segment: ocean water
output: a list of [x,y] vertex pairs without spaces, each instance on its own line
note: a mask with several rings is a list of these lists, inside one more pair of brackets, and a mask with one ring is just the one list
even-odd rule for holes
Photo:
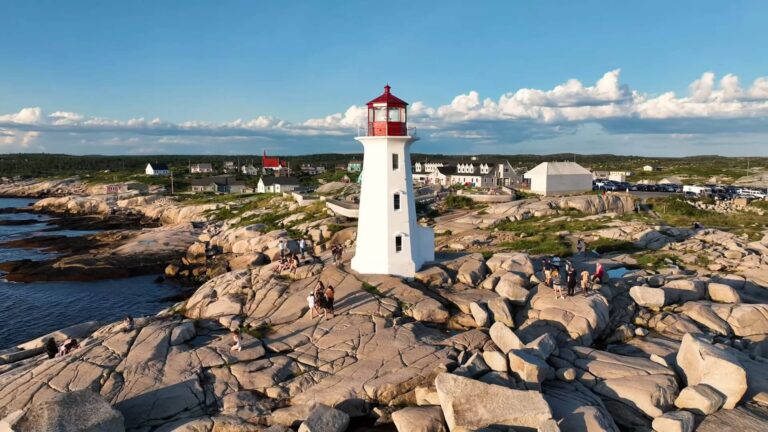
[[[174,303],[163,299],[178,294],[179,290],[171,284],[154,284],[155,275],[130,278],[88,282],[49,282],[15,283],[0,279],[0,349],[7,348],[62,328],[82,322],[95,320],[109,322],[122,319],[127,313],[135,316],[152,315]],[[35,220],[35,224],[23,225],[0,225],[0,242],[36,235],[61,235],[74,236],[91,234],[98,231],[57,230],[55,225],[47,223],[51,218],[31,213],[0,214],[0,220]],[[23,259],[41,260],[51,258],[54,254],[32,249],[0,248],[0,262]],[[0,208],[14,207],[23,208],[35,201],[26,199],[0,198]]]

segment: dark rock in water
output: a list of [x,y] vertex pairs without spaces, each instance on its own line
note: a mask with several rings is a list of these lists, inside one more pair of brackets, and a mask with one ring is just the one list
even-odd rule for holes
[[154,283],[159,284],[163,283],[165,280],[166,279],[162,276],[159,276],[154,279]]

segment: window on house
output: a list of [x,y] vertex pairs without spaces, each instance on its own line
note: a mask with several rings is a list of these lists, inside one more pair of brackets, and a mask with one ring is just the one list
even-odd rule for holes
[[401,252],[402,250],[402,237],[401,235],[397,235],[395,238],[395,248],[396,252]]
[[400,210],[400,194],[398,193],[394,193],[393,198],[393,206],[394,210]]
[[399,155],[395,153],[393,153],[392,156],[392,169],[394,170],[398,170],[399,168]]

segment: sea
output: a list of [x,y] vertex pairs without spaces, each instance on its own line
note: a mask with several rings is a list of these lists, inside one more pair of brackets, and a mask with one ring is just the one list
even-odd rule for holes
[[[166,299],[178,294],[180,289],[169,283],[155,283],[156,275],[88,282],[38,282],[24,283],[8,282],[0,273],[0,350],[11,347],[68,326],[88,321],[101,321],[105,323],[121,320],[127,313],[135,317],[155,314],[175,303]],[[82,236],[99,232],[94,230],[80,230],[58,229],[52,217],[33,213],[0,213],[0,220],[32,220],[36,222],[22,225],[0,225],[0,243],[31,236],[48,235]],[[55,257],[55,253],[32,249],[0,247],[0,262],[24,259],[43,260]],[[13,198],[0,198],[0,208],[26,208],[34,203],[35,199]]]

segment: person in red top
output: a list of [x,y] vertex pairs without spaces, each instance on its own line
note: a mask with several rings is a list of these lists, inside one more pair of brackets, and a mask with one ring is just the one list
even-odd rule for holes
[[598,260],[595,272],[593,275],[593,281],[600,283],[602,282],[602,279],[605,273],[604,269],[601,263]]

